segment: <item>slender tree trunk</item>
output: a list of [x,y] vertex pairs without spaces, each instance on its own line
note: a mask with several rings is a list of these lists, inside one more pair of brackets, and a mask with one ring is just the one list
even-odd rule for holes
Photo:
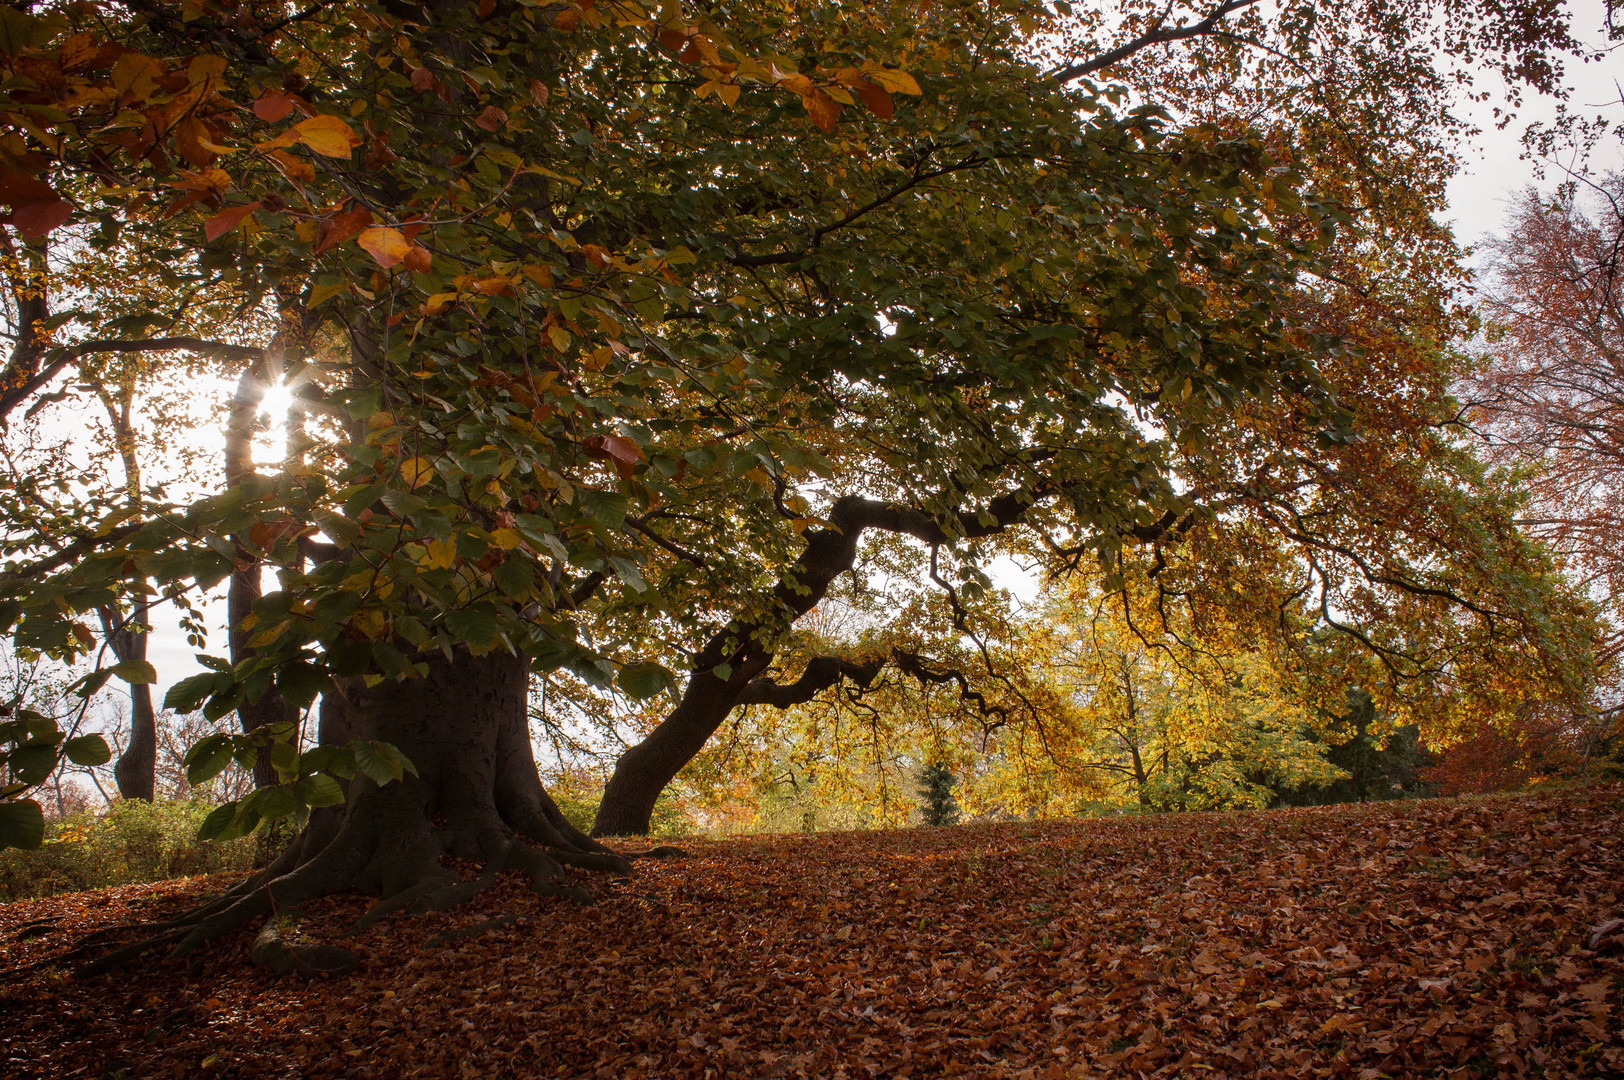
[[[130,681],[131,726],[126,747],[113,768],[120,798],[154,801],[156,790],[157,730],[150,684]],[[133,505],[139,502],[141,476],[132,416],[136,385],[133,369],[128,369],[116,386],[94,381],[95,389],[107,413],[124,470],[126,491]],[[146,628],[150,619],[150,606],[145,596],[139,596],[122,623],[115,608],[103,608],[100,613],[108,641],[119,663],[147,659],[148,643]]]
[[[225,455],[225,470],[228,487],[237,485],[254,472],[251,449],[267,374],[263,361],[250,365],[241,375],[229,409]],[[234,665],[252,657],[251,632],[241,629],[255,602],[261,597],[261,561],[237,538],[237,565],[230,577],[227,600],[230,654]],[[298,722],[300,711],[270,687],[256,702],[242,704],[237,710],[241,728],[245,733],[280,723]],[[279,781],[268,751],[262,751],[254,763],[253,773],[256,787],[275,785]]]
[[[131,709],[130,728],[125,748],[115,763],[114,774],[119,796],[124,799],[154,801],[157,747],[156,715],[149,684],[133,682],[128,684]],[[144,628],[149,618],[149,604],[141,599],[121,624],[115,612],[104,608],[101,613],[106,637],[119,663],[147,658],[148,636]]]

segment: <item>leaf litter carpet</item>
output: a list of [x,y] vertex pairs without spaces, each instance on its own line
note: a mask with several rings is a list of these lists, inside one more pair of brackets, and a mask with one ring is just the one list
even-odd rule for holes
[[1205,1077],[1624,1076],[1624,854],[1624,788],[1616,785],[1558,794],[1229,814],[1192,814],[690,843],[688,859],[645,863],[627,879],[591,878],[598,900],[590,907],[537,898],[509,880],[453,913],[391,917],[352,938],[342,937],[367,900],[340,896],[307,909],[309,934],[360,951],[363,965],[352,977],[272,976],[246,960],[253,926],[185,961],[79,983],[47,962],[89,930],[174,914],[233,879],[198,879],[0,905],[0,1078],[397,1077]]

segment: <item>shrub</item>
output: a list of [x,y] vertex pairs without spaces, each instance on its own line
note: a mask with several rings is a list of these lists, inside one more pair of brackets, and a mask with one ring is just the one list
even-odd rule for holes
[[195,838],[200,823],[214,807],[202,801],[157,802],[123,801],[102,814],[80,813],[47,825],[46,843],[36,851],[9,849],[0,852],[0,902],[82,890],[247,869],[275,855],[257,835],[226,843],[202,843]]
[[959,819],[959,808],[952,793],[957,780],[943,763],[934,763],[927,766],[920,775],[919,795],[921,800],[921,809],[925,823],[930,826],[943,826],[955,824]]

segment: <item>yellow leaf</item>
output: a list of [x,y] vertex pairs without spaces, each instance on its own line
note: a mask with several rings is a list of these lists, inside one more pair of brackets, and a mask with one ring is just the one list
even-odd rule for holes
[[717,93],[721,100],[730,107],[736,104],[740,97],[741,89],[737,84],[728,83],[719,86]]
[[899,69],[888,69],[876,64],[865,64],[863,70],[869,79],[883,87],[887,91],[912,95],[921,95],[921,88],[911,75]]
[[257,144],[256,149],[267,152],[296,143],[302,143],[318,154],[338,158],[350,158],[351,148],[359,144],[362,140],[345,121],[335,116],[327,115],[317,115],[303,121],[276,138]]
[[500,528],[491,533],[491,539],[496,545],[504,550],[512,550],[519,547],[523,542],[523,537],[517,530],[510,528]]
[[332,297],[349,290],[351,286],[348,282],[331,283],[313,285],[306,303],[307,308],[314,309]]
[[454,542],[447,540],[431,540],[426,543],[426,557],[422,564],[428,569],[443,568],[450,568],[454,565],[456,554]]
[[425,457],[419,456],[402,461],[400,470],[402,477],[411,489],[415,489],[425,483],[432,475],[434,471],[433,461]]
[[411,249],[412,245],[400,230],[381,226],[372,226],[361,231],[357,238],[357,243],[372,256],[381,267],[390,268],[399,264]]
[[347,123],[336,116],[320,115],[308,119],[296,125],[293,131],[297,133],[297,141],[302,142],[316,153],[335,158],[350,158],[351,148],[359,144],[361,139]]

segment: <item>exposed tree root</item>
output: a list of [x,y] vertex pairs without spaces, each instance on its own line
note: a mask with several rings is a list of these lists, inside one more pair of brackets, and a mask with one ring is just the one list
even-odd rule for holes
[[268,920],[250,950],[250,959],[255,965],[264,967],[276,974],[298,972],[306,974],[339,975],[349,974],[359,966],[360,958],[354,953],[335,946],[297,940],[297,916],[287,916]]

